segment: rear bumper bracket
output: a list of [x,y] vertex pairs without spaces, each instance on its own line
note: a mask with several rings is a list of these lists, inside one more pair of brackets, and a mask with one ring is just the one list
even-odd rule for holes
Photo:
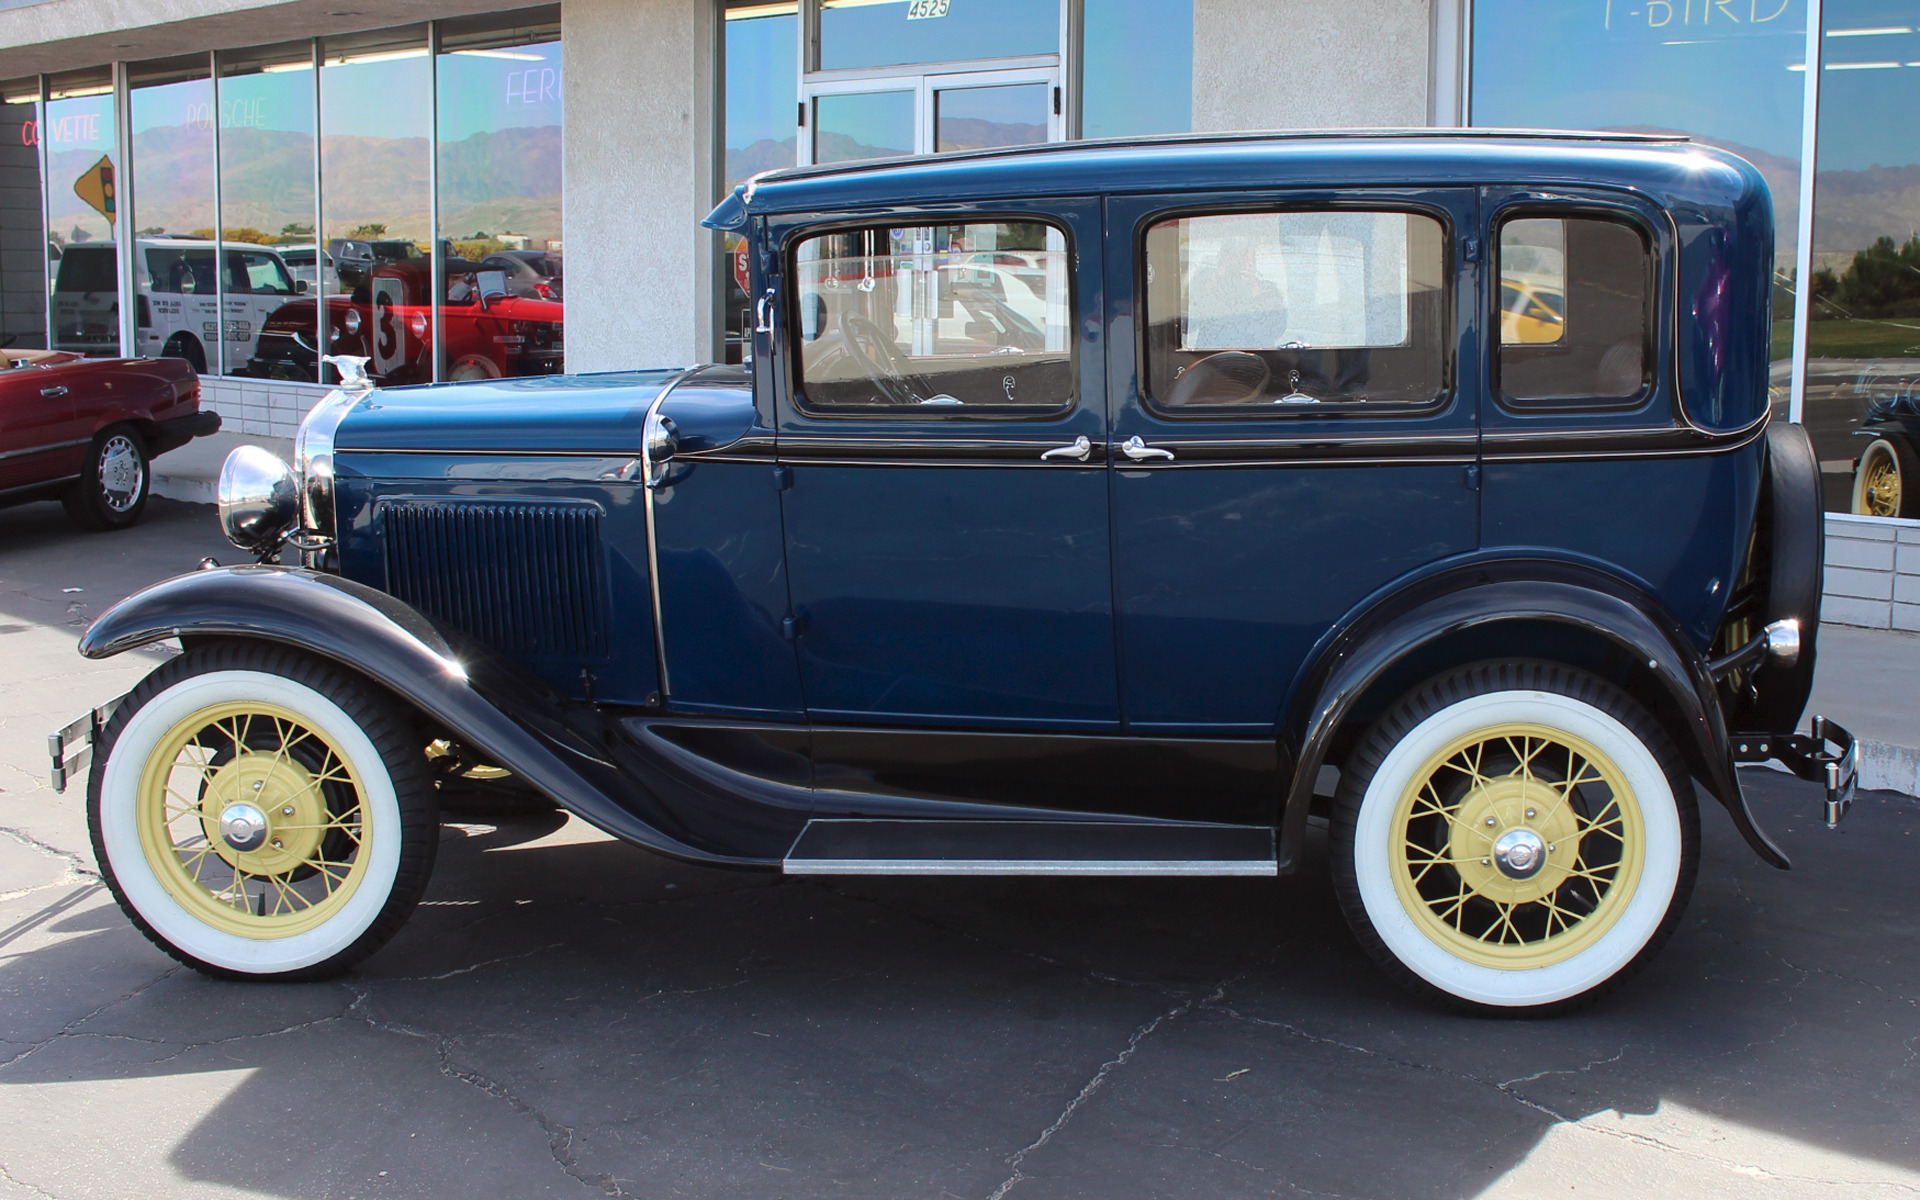
[[1730,739],[1736,762],[1778,761],[1800,779],[1823,784],[1826,790],[1825,818],[1828,828],[1835,828],[1849,811],[1858,783],[1859,747],[1853,735],[1843,727],[1823,716],[1815,716],[1808,734],[1735,733]]

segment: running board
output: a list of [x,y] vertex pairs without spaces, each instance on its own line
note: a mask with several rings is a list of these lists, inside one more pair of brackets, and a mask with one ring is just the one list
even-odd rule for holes
[[1274,876],[1277,872],[1272,829],[1264,826],[1032,821],[958,821],[827,819],[810,821],[783,862],[783,872],[792,875],[1070,875],[1093,876]]

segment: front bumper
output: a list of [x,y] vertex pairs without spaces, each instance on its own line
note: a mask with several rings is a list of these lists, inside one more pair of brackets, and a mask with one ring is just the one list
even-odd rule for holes
[[71,777],[87,768],[92,750],[102,730],[124,698],[120,697],[90,711],[47,737],[51,769],[50,780],[55,793],[64,793]]
[[1747,763],[1777,761],[1798,777],[1825,785],[1825,820],[1829,829],[1836,827],[1848,812],[1857,789],[1859,758],[1859,746],[1853,735],[1843,727],[1823,716],[1814,716],[1809,733],[1771,734],[1748,733],[1731,735],[1735,762]]

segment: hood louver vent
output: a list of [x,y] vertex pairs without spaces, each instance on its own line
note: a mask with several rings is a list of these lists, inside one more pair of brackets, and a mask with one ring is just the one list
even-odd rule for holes
[[599,658],[606,655],[607,581],[600,532],[601,509],[589,503],[398,500],[381,505],[389,592],[429,616],[506,654]]

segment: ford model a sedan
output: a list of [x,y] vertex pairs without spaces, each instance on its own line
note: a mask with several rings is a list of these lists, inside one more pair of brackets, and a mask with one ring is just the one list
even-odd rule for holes
[[1696,796],[1712,799],[1765,861],[1788,865],[1744,804],[1736,764],[1773,758],[1827,786],[1827,819],[1838,821],[1855,787],[1852,738],[1828,721],[1794,734],[1811,684],[1823,560],[1816,466],[1800,428],[1769,423],[1766,396],[1772,216],[1765,184],[1742,160],[1671,139],[1458,135],[1214,138],[1087,144],[779,171],[738,191],[706,223],[746,238],[757,313],[752,364],[383,390],[348,384],[307,416],[290,467],[255,449],[236,452],[222,481],[222,521],[264,565],[206,568],[156,585],[102,616],[80,647],[95,658],[170,637],[185,649],[123,698],[54,738],[58,777],[93,743],[88,803],[101,868],[134,923],[183,963],[225,977],[311,978],[346,969],[390,937],[427,885],[442,786],[518,786],[637,846],[693,862],[803,874],[1276,875],[1296,868],[1323,820],[1340,900],[1361,943],[1401,984],[1456,1007],[1539,1011],[1587,1001],[1634,972],[1676,927],[1700,857]]

